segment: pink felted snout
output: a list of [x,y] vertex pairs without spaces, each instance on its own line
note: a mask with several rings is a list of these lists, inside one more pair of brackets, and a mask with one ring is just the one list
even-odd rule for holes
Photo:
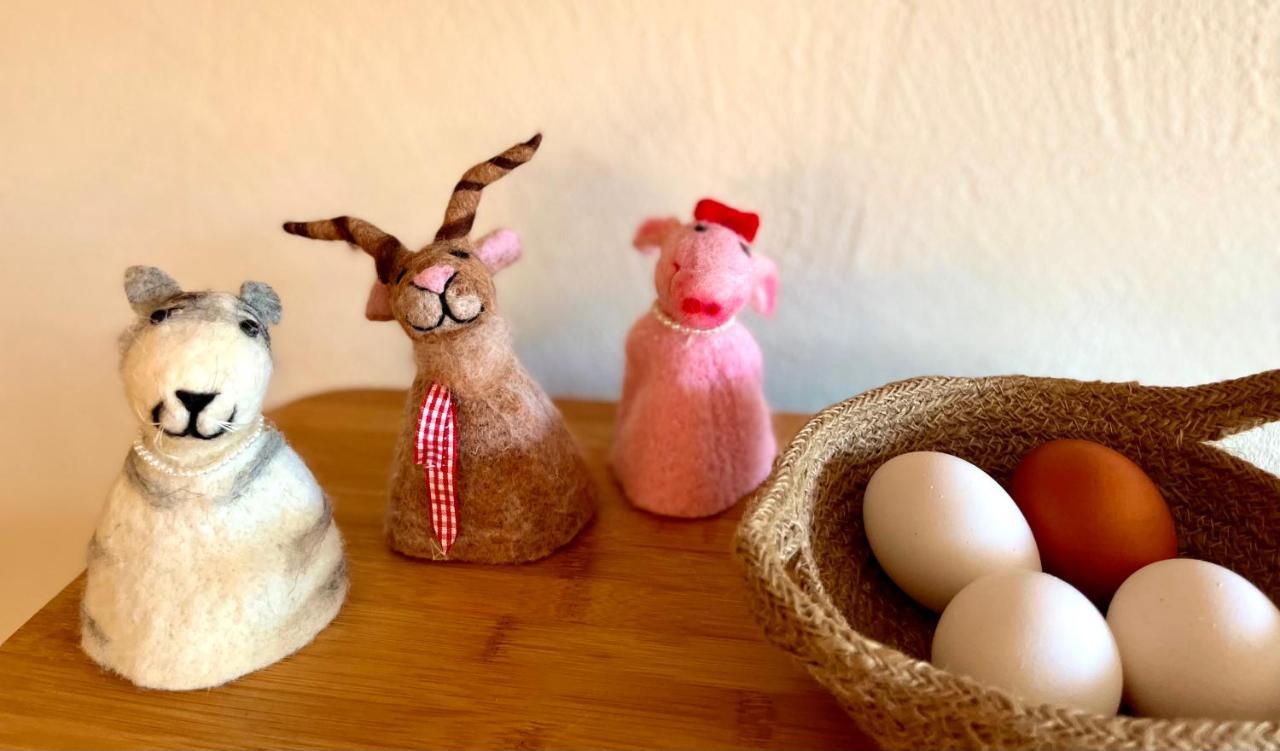
[[453,267],[446,264],[438,264],[429,267],[420,272],[412,278],[412,283],[418,287],[437,294],[443,293],[446,284],[454,275],[456,271]]
[[707,222],[698,222],[688,225],[652,220],[645,223],[635,242],[642,249],[660,247],[660,255],[655,271],[655,284],[659,305],[667,315],[684,325],[697,328],[713,328],[729,320],[750,300],[761,313],[772,313],[777,271],[771,262],[752,252],[744,239],[731,229]]
[[658,292],[659,302],[671,317],[685,325],[700,328],[714,327],[723,323],[738,312],[745,303],[748,293],[747,286],[751,283],[749,271],[744,278],[740,272],[735,271],[728,273],[722,269],[708,269],[683,267],[672,275],[666,294],[659,286]]

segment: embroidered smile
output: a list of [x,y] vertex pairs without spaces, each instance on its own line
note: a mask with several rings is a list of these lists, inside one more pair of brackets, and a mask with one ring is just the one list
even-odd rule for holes
[[163,427],[161,422],[161,418],[164,407],[163,400],[154,406],[151,412],[152,424],[161,428],[165,435],[177,438],[189,437],[201,440],[212,440],[220,437],[226,433],[229,425],[234,425],[237,412],[235,406],[226,420],[219,423],[222,427],[210,434],[202,434],[199,430],[197,422],[201,413],[199,409],[189,411],[187,423],[181,432],[175,432]]
[[440,314],[435,322],[427,326],[419,325],[406,317],[407,324],[416,332],[427,333],[433,331],[450,321],[459,324],[467,324],[474,321],[486,311],[482,303],[475,314],[467,318],[457,316],[450,306],[448,299],[449,288],[458,277],[455,273],[446,282],[441,292],[437,293],[410,281],[410,286],[422,293],[436,296],[440,304]]

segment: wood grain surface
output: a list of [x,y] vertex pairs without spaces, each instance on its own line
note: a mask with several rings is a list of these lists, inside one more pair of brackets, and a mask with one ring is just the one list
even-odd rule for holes
[[[589,748],[870,748],[870,743],[796,661],[766,643],[745,605],[742,578],[730,552],[741,508],[702,522],[664,519],[634,510],[622,500],[604,465],[615,407],[601,403],[561,402],[571,428],[583,445],[602,493],[597,518],[574,543],[540,563],[499,567],[419,562],[395,555],[385,546],[381,530],[385,483],[404,396],[392,391],[346,391],[309,398],[275,411],[272,416],[334,499],[336,516],[348,543],[352,583],[349,600],[331,627],[293,657],[214,690],[179,693],[145,691],[103,672],[80,651],[77,612],[83,577],[70,584],[0,648],[0,747],[63,748]],[[779,416],[774,422],[780,438],[789,439],[803,422],[799,416]]]

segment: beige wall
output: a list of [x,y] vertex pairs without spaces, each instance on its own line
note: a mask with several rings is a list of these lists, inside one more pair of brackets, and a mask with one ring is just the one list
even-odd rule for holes
[[1276,365],[1280,322],[1280,5],[1256,2],[814,2],[269,2],[4,2],[0,11],[0,206],[5,267],[0,463],[7,484],[0,508],[0,639],[77,572],[94,516],[133,432],[116,383],[114,337],[130,317],[119,286],[124,265],[159,263],[188,285],[230,287],[249,277],[274,283],[286,303],[272,401],[354,384],[403,385],[410,376],[405,341],[394,328],[361,320],[370,263],[343,248],[285,237],[279,221],[352,212],[417,243],[431,236],[452,183],[467,165],[541,128],[547,139],[536,161],[485,194],[478,227],[509,224],[525,236],[527,257],[499,279],[503,301],[527,364],[553,393],[611,397],[620,379],[622,334],[650,297],[648,263],[628,249],[632,228],[645,213],[687,213],[698,196],[713,195],[764,214],[758,247],[778,259],[785,288],[776,320],[752,323],[769,357],[769,394],[779,407],[808,410],[889,380],[921,373],[1023,372],[1175,383],[1212,379]]

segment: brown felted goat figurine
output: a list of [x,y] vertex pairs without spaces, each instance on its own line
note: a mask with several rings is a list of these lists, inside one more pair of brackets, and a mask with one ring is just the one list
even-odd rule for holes
[[474,242],[469,237],[482,189],[532,158],[542,138],[537,136],[469,169],[457,183],[434,241],[414,253],[398,240],[365,221],[349,217],[283,225],[287,232],[315,239],[343,240],[373,256],[377,274],[365,311],[371,320],[396,320],[412,341],[418,373],[410,390],[394,462],[385,528],[392,548],[413,557],[498,563],[522,562],[541,558],[570,541],[592,516],[595,491],[579,450],[555,406],[519,363],[511,346],[508,326],[498,314],[492,275],[521,256],[521,242],[514,232],[499,229]]

